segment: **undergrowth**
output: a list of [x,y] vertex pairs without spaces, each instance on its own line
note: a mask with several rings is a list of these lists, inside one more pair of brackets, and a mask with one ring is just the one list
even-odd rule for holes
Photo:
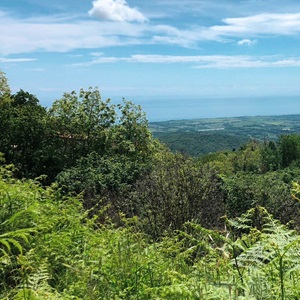
[[12,179],[10,168],[2,167],[0,181],[0,299],[7,299],[179,299],[265,299],[300,299],[300,273],[298,262],[300,251],[299,235],[274,219],[264,208],[258,207],[250,210],[239,218],[228,220],[225,230],[221,232],[206,229],[195,223],[186,223],[181,231],[174,232],[155,242],[137,229],[139,221],[137,218],[127,219],[123,217],[123,227],[117,227],[108,221],[99,225],[99,214],[88,218],[89,212],[84,211],[78,198],[62,198],[58,191],[52,188],[43,189],[37,181],[24,181]]

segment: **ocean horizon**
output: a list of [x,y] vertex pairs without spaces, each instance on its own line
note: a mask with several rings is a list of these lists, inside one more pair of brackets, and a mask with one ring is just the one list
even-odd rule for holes
[[148,99],[144,97],[136,97],[137,101],[131,100],[136,104],[141,105],[143,110],[146,114],[148,120],[151,122],[187,119],[217,118],[230,117],[253,116],[287,115],[292,114],[300,114],[300,96],[290,96],[288,97],[259,97],[223,98],[193,98],[163,97],[159,99]]

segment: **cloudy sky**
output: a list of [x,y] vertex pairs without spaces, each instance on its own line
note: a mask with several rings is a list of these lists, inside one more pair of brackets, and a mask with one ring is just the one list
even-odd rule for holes
[[[37,95],[43,105],[50,105],[53,100],[60,98],[64,92],[98,86],[104,98],[111,98],[117,101],[124,97],[151,109],[151,117],[153,118],[154,108],[160,110],[162,102],[171,107],[176,105],[182,110],[186,102],[186,106],[192,106],[203,101],[207,104],[210,99],[269,99],[265,102],[262,100],[254,105],[262,107],[267,103],[271,107],[270,97],[286,97],[300,96],[300,0],[0,0],[0,68],[6,73],[14,92],[21,88]],[[298,107],[291,107],[293,113]],[[193,105],[187,103],[192,98]]]

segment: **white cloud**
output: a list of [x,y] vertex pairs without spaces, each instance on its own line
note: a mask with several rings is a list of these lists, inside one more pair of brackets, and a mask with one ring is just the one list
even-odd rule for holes
[[[52,16],[45,19],[40,18],[20,19],[0,12],[1,19],[0,26],[0,55],[46,51],[47,52],[65,52],[72,51],[76,49],[89,49],[98,51],[102,48],[129,45],[161,44],[170,45],[174,44],[181,47],[192,48],[197,48],[202,41],[230,42],[235,42],[239,39],[238,45],[253,45],[258,37],[270,36],[291,35],[297,36],[300,32],[300,13],[290,14],[262,14],[238,18],[230,18],[224,19],[222,25],[205,27],[193,26],[183,29],[168,25],[154,25],[150,22],[142,23],[135,23],[123,22],[120,27],[120,23],[106,21],[100,22],[89,20],[78,20],[74,18],[63,18],[60,16]],[[129,8],[124,1],[125,7]]]
[[264,14],[259,14],[251,16],[236,18],[227,18],[222,21],[226,24],[225,25],[211,26],[210,30],[221,36],[238,36],[246,34],[253,36],[270,35],[294,35],[300,33],[300,13],[288,13],[284,14],[274,13],[266,13]]
[[109,63],[115,63],[121,61],[131,63],[141,63],[164,64],[179,63],[192,64],[195,66],[192,68],[255,68],[278,67],[300,67],[300,58],[288,58],[280,59],[272,57],[262,57],[240,56],[218,55],[196,56],[181,56],[159,55],[134,55],[127,57],[100,57],[89,62],[85,63],[78,64],[74,64],[74,66],[88,66],[96,64]]
[[192,27],[189,29],[181,29],[169,26],[157,26],[152,28],[152,31],[158,33],[151,38],[154,43],[173,44],[180,45],[183,47],[193,47],[197,46],[199,42],[204,41],[229,42],[234,42],[234,39],[243,38],[237,43],[240,45],[246,45],[251,46],[257,42],[257,37],[284,36],[297,36],[300,32],[300,13],[270,13],[268,14],[259,14],[245,17],[233,18],[226,18],[222,20],[223,24],[206,27]]
[[27,62],[35,61],[37,59],[27,58],[5,58],[1,57],[3,58],[0,57],[0,62],[3,63],[12,63]]
[[129,22],[133,21],[142,22],[146,21],[147,19],[144,15],[135,8],[132,8],[128,6],[125,0],[97,0],[93,2],[93,8],[89,11],[89,15],[100,19],[113,21],[124,22]]
[[243,45],[251,46],[257,43],[257,40],[243,39],[239,41],[238,40],[237,44],[242,46]]
[[105,54],[102,52],[92,52],[88,54],[91,54],[89,55],[96,57],[102,56]]
[[7,16],[1,19],[0,26],[0,55],[6,55],[20,53],[39,52],[43,51],[52,52],[66,52],[78,49],[90,49],[107,47],[112,46],[118,46],[141,43],[140,39],[144,36],[146,28],[144,24],[139,24],[123,23],[121,27],[118,23],[90,21],[83,21],[57,22],[55,15],[52,21],[49,18],[45,23],[40,19],[18,19]]

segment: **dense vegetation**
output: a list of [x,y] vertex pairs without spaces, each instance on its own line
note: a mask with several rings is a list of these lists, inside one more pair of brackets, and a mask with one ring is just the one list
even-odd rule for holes
[[65,94],[48,109],[41,106],[35,96],[22,90],[15,94],[11,93],[5,75],[1,73],[0,84],[0,167],[0,299],[251,299],[300,299],[300,270],[299,266],[300,242],[300,189],[297,183],[300,178],[300,135],[281,135],[276,142],[266,140],[261,143],[252,140],[235,151],[214,152],[204,156],[194,157],[173,153],[152,137],[146,117],[141,108],[126,100],[115,106],[109,100],[103,101],[97,88]]

